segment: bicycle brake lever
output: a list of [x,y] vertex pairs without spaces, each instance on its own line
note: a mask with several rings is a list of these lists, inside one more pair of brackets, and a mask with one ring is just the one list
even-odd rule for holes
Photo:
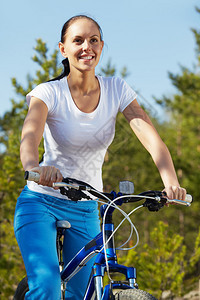
[[62,187],[60,187],[60,190],[61,194],[65,195],[66,196],[71,200],[74,201],[78,201],[82,199],[83,198],[89,200],[93,200],[90,197],[83,192],[79,190],[74,189],[72,188],[67,190],[66,188]]
[[147,198],[143,204],[143,206],[148,208],[149,211],[159,211],[164,205],[164,203],[156,201],[157,200],[148,199]]

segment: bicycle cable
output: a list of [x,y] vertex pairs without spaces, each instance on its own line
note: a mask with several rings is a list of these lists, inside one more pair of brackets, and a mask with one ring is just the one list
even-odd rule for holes
[[[102,221],[102,225],[103,243],[103,247],[97,252],[101,252],[104,248],[105,263],[106,265],[108,278],[112,281],[109,270],[108,257],[106,249],[106,246],[110,239],[109,240],[105,242],[105,220],[107,212],[109,208],[109,207],[114,205],[114,207],[120,211],[129,222],[134,229],[134,226],[132,222],[125,212],[117,206],[114,202],[119,198],[119,197],[113,200],[110,199],[102,193],[99,192],[99,195],[101,195],[106,199],[109,201],[109,205],[108,203],[104,203],[108,205],[104,213],[103,219]],[[99,201],[98,198],[96,201],[100,202]],[[114,235],[112,234],[110,238]]]
[[[109,270],[108,257],[106,249],[106,246],[109,241],[113,236],[116,231],[116,229],[105,243],[105,223],[106,215],[110,206],[113,206],[114,203],[114,207],[118,209],[124,216],[125,217],[124,220],[127,219],[131,225],[131,227],[135,230],[137,238],[137,245],[139,241],[139,235],[136,229],[136,228],[132,222],[127,214],[121,209],[116,205],[115,204],[114,202],[118,200],[122,197],[125,197],[123,196],[117,197],[116,199],[112,200],[109,199],[109,198],[102,194],[102,197],[103,196],[108,199],[109,203],[108,205],[107,203],[107,207],[104,213],[102,226],[103,240],[103,246],[101,250],[98,252],[101,252],[104,248],[105,263],[106,265],[108,278],[112,281]],[[131,235],[132,237],[132,233],[131,231]],[[101,193],[99,193],[100,194],[101,196]],[[130,236],[129,239],[130,241]],[[119,229],[119,226],[118,227]]]
[[[107,244],[119,228],[125,220],[128,220],[131,225],[134,229],[137,237],[138,237],[138,240],[134,246],[130,248],[122,248],[130,239],[132,236],[132,231],[127,241],[118,248],[115,249],[120,250],[129,250],[134,248],[138,245],[139,239],[139,235],[135,226],[130,219],[129,216],[134,212],[140,208],[144,207],[145,206],[141,205],[137,207],[128,214],[127,214],[117,206],[117,209],[119,209],[121,213],[122,212],[125,217],[114,231],[107,241],[106,244]],[[108,207],[105,212],[105,214],[106,214],[109,207],[112,206],[113,203],[121,198],[126,198],[128,197],[123,195],[118,197],[111,202],[110,203]],[[133,195],[129,195],[129,197],[138,198],[138,197],[143,198],[145,197],[143,196]],[[155,200],[155,198],[153,197],[147,196],[144,198],[148,199],[152,199]],[[104,203],[106,202],[101,202],[98,200],[100,203]],[[115,205],[114,207],[116,207]]]
[[[128,239],[124,244],[119,247],[121,247],[127,243],[130,239],[131,238],[133,233],[133,229],[132,228],[134,228],[134,230],[137,230],[135,226],[133,225],[135,224],[129,224],[131,225],[131,231],[130,235]],[[109,238],[106,243],[106,246],[107,244],[113,236],[118,229],[119,228],[119,224],[118,226],[113,233]],[[106,204],[108,203],[99,200],[93,199],[96,201],[102,204]],[[111,206],[116,208],[116,206],[114,205],[109,205]],[[120,224],[127,219],[125,217],[122,222]],[[102,249],[98,250],[99,252],[102,251],[103,247]],[[122,211],[126,214],[123,210]],[[118,209],[120,208],[118,207],[117,207]],[[116,248],[117,250],[119,249],[117,248]]]
[[[137,207],[128,214],[127,214],[114,203],[115,202],[120,199],[123,198],[127,198],[127,195],[118,197],[113,200],[111,200],[103,194],[101,195],[109,201],[109,203],[104,213],[102,226],[103,238],[103,247],[98,251],[101,252],[104,248],[105,262],[107,270],[107,274],[110,280],[112,281],[109,270],[108,258],[106,250],[106,246],[107,244],[114,235],[119,228],[125,220],[129,220],[127,221],[131,224],[131,228],[133,228],[136,234],[137,240],[136,239],[136,243],[133,247],[129,248],[122,248],[131,238],[132,237],[132,233],[133,231],[131,229],[131,233],[128,239],[124,244],[117,248],[115,249],[120,250],[129,250],[134,248],[138,245],[139,241],[139,234],[136,228],[130,219],[129,216],[137,210],[145,206],[141,205]],[[113,206],[119,210],[124,216],[125,217],[120,223],[114,231],[106,242],[105,241],[105,221],[106,215],[110,206]],[[144,198],[144,196],[133,195],[129,195],[129,197],[137,197]],[[146,196],[145,198],[151,199],[155,200],[155,197]],[[98,200],[96,201],[99,201],[97,202],[104,203],[102,200],[102,202]]]
[[[134,224],[133,225],[134,229],[137,237],[136,244],[130,248],[122,248],[124,245],[128,243],[132,236],[131,233],[127,241],[123,244],[117,248],[115,249],[120,250],[126,250],[124,251],[130,250],[134,248],[138,245],[139,241],[139,235],[137,230]],[[112,235],[111,234],[111,238],[110,236],[108,240],[109,241],[115,233],[126,219],[126,216],[120,223],[114,231]],[[127,215],[128,217],[137,210],[144,207],[145,206],[141,205],[139,206],[134,209],[129,213]],[[130,195],[129,197],[138,198],[138,197],[140,198],[144,198],[144,197],[145,196],[134,195]],[[128,196],[123,195],[118,197],[114,200],[122,199],[120,198],[125,198]],[[147,196],[145,198],[147,199],[151,199],[155,200],[155,197]]]
[[[102,227],[103,229],[103,245],[105,256],[105,260],[107,271],[108,278],[109,278],[111,282],[112,280],[109,270],[108,256],[106,250],[106,245],[109,241],[114,235],[116,231],[116,228],[114,231],[106,242],[105,244],[105,223],[106,215],[110,206],[111,203],[112,205],[115,201],[119,200],[120,196],[109,203],[108,207],[106,209],[104,214]],[[127,214],[126,214],[124,219],[128,220],[129,222],[133,227],[136,233],[137,241],[136,245],[139,241],[139,235],[136,229],[136,228],[132,222]],[[117,227],[117,228],[118,229],[120,226]],[[123,212],[124,214],[124,211]],[[131,235],[132,237],[132,234]]]

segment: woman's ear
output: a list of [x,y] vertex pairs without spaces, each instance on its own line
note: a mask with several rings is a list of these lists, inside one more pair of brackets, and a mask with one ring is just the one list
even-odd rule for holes
[[61,42],[59,42],[59,48],[62,55],[62,56],[66,58],[67,56],[64,44]]
[[101,52],[103,49],[104,45],[104,41],[101,41]]

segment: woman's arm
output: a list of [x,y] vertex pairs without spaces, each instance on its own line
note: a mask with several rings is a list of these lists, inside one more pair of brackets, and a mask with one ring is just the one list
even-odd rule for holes
[[32,97],[30,103],[29,109],[23,126],[21,140],[20,152],[20,156],[24,170],[34,171],[40,173],[40,179],[39,184],[51,186],[53,182],[62,180],[62,175],[59,170],[54,167],[50,166],[43,167],[39,167],[39,157],[38,148],[42,138],[45,124],[48,112],[48,109],[45,103],[38,98]]
[[124,115],[130,124],[132,129],[140,141],[150,154],[159,171],[161,177],[166,191],[169,198],[184,199],[186,194],[186,190],[180,187],[176,174],[175,170],[171,156],[167,147],[162,140],[159,135],[148,116],[145,112],[140,106],[136,100],[134,100],[127,106],[123,112]]

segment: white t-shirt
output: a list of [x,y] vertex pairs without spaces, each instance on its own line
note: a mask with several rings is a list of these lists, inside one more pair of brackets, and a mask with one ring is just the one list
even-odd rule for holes
[[[40,166],[54,166],[59,169],[64,177],[69,177],[84,181],[101,191],[103,187],[102,180],[102,167],[106,150],[113,140],[115,133],[115,126],[116,116],[118,111],[122,111],[136,98],[136,94],[123,79],[112,77],[105,77],[97,76],[100,86],[100,99],[97,107],[92,113],[85,113],[79,110],[72,98],[66,77],[59,80],[43,83],[34,88],[27,96],[27,100],[28,106],[32,96],[39,98],[47,105],[48,113],[44,131],[44,146],[45,150],[44,159]],[[28,181],[27,185],[31,190],[42,193],[66,199],[66,197],[61,195],[59,191],[52,188],[39,185],[33,182]]]

